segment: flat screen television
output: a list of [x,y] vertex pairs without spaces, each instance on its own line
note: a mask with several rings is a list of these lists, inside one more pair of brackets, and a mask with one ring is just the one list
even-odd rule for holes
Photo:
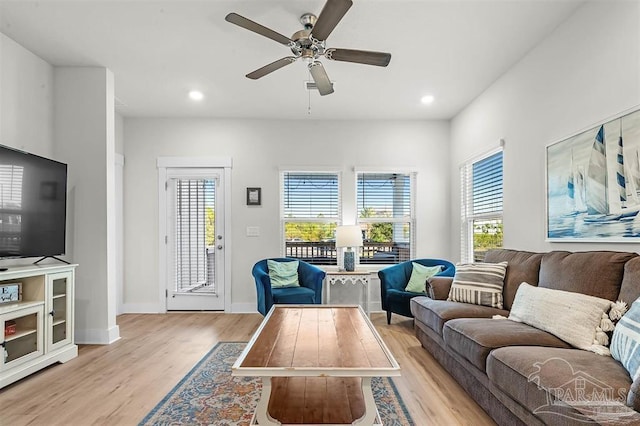
[[66,197],[67,191],[67,165],[56,161],[0,145],[0,258],[31,257],[47,257],[65,254]]

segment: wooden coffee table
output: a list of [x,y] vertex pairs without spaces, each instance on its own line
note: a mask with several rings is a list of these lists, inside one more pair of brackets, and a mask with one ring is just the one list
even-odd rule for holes
[[295,424],[322,424],[341,425],[345,424],[382,425],[376,408],[371,386],[371,377],[400,376],[400,367],[363,311],[359,306],[303,305],[274,305],[232,368],[232,376],[256,376],[262,378],[262,393],[251,424],[268,425]]

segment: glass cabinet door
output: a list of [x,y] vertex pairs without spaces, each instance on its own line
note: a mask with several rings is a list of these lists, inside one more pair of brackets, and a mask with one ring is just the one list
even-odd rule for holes
[[71,326],[73,313],[72,308],[72,273],[61,273],[51,274],[47,276],[47,295],[48,300],[47,309],[47,346],[49,351],[68,344],[72,342]]
[[15,311],[7,314],[0,315],[0,346],[0,370],[6,369],[27,361],[43,354],[43,343],[41,322],[44,311],[44,307],[41,303],[40,305]]

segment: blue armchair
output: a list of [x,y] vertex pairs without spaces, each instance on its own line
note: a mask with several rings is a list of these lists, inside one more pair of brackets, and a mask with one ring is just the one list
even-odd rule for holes
[[412,262],[418,263],[428,267],[442,265],[443,269],[437,276],[444,276],[453,277],[455,274],[455,266],[449,261],[438,259],[415,259],[410,261],[406,261],[383,269],[378,272],[381,288],[381,301],[383,310],[387,312],[387,323],[391,324],[391,315],[394,313],[413,318],[410,308],[410,299],[424,294],[416,293],[405,291],[406,286],[409,281],[413,269]]
[[[298,278],[300,287],[276,288],[272,288],[269,273],[267,258],[256,263],[252,270],[252,274],[255,280],[257,291],[257,307],[259,312],[264,316],[270,310],[273,304],[322,304],[322,288],[325,272],[319,268],[303,261],[299,261],[298,272]],[[298,259],[286,258],[272,258],[271,260],[282,262],[293,261]]]

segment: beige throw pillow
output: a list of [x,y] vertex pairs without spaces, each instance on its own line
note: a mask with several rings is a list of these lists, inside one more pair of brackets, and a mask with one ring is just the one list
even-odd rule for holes
[[524,281],[518,289],[510,312],[509,319],[527,324],[550,333],[577,348],[591,351],[603,355],[610,355],[609,350],[606,346],[608,340],[600,325],[605,321],[609,321],[607,313],[612,305],[611,301],[583,294],[532,286]]

